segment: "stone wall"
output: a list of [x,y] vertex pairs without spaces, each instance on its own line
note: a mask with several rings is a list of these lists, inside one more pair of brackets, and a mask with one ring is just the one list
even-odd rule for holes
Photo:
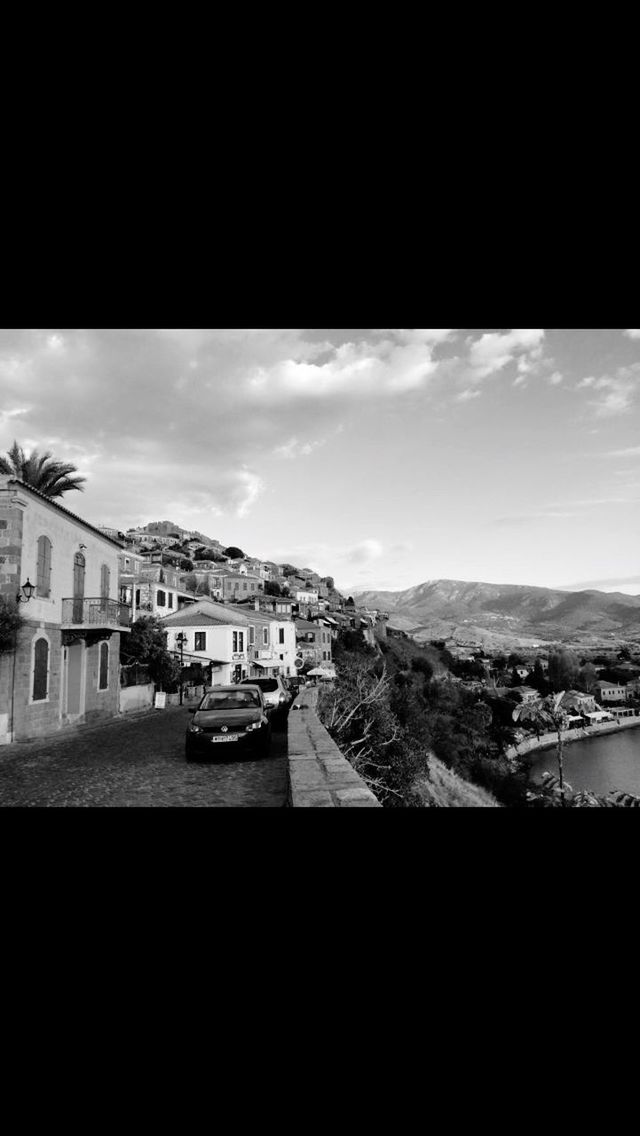
[[289,806],[294,807],[383,807],[338,748],[316,714],[317,688],[311,688],[302,691],[296,700],[289,716]]
[[148,684],[120,688],[119,695],[119,709],[121,714],[136,712],[152,708],[154,704],[155,685],[152,683]]

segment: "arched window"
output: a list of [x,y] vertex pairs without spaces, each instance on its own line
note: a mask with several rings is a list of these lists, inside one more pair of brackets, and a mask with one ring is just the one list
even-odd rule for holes
[[98,689],[101,691],[107,690],[109,685],[109,645],[106,641],[100,644],[99,663],[99,676]]
[[49,649],[49,644],[46,638],[40,638],[35,642],[34,655],[33,686],[33,701],[46,701],[48,696]]
[[37,550],[37,595],[41,598],[46,598],[50,596],[51,586],[51,557],[52,547],[50,539],[45,536],[41,536],[38,541]]

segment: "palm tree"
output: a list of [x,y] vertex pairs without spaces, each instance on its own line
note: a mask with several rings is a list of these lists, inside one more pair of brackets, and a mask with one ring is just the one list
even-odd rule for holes
[[563,730],[566,730],[568,723],[568,715],[562,704],[565,695],[564,691],[531,702],[522,704],[515,709],[512,716],[514,721],[529,721],[535,726],[537,734],[541,727],[547,727],[556,732],[558,741],[556,753],[559,771],[559,787],[562,806],[566,806],[563,761],[563,749],[564,745]]
[[0,456],[0,474],[8,475],[17,479],[37,490],[46,496],[52,498],[62,497],[65,493],[74,490],[83,491],[86,478],[72,475],[77,473],[76,466],[55,461],[49,451],[41,455],[35,449],[28,457],[15,441],[13,446],[5,458]]

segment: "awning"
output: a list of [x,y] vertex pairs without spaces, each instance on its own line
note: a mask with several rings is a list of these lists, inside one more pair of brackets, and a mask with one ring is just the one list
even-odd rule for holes
[[181,658],[194,660],[203,664],[217,666],[230,665],[229,660],[219,660],[208,657],[201,654],[195,654],[184,651],[181,655],[180,651],[175,648],[173,650],[174,657],[180,660]]
[[262,660],[252,660],[251,665],[259,667],[265,669],[269,669],[282,666],[281,661],[270,661],[266,662]]

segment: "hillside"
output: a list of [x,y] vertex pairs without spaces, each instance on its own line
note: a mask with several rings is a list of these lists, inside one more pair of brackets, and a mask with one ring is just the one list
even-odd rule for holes
[[389,625],[412,634],[418,640],[452,638],[460,642],[482,643],[485,647],[532,646],[540,642],[566,640],[588,643],[606,642],[614,638],[640,639],[640,597],[594,591],[567,592],[531,586],[503,585],[437,579],[401,592],[363,592],[355,597],[358,603],[390,612]]

